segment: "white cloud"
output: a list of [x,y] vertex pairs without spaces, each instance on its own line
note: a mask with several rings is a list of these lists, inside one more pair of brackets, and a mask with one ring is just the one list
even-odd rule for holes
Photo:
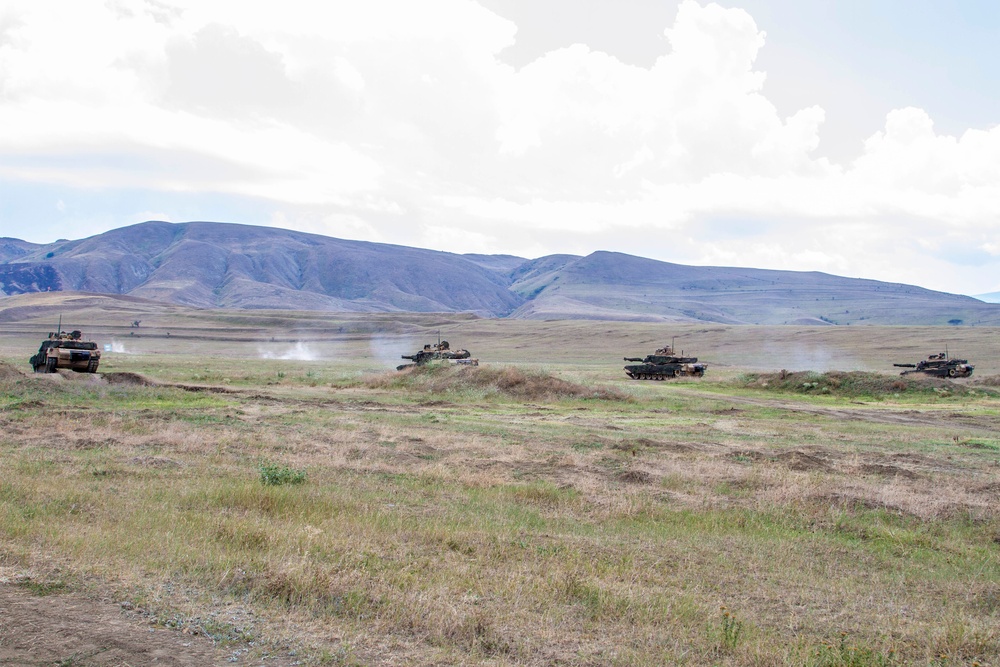
[[[926,282],[928,257],[958,284],[973,284],[973,263],[1000,256],[1000,127],[968,130],[959,137],[938,134],[928,113],[916,108],[888,110],[884,128],[870,137],[854,161],[841,165],[814,156],[828,112],[814,104],[783,118],[767,96],[766,75],[754,65],[767,37],[746,11],[685,0],[665,32],[665,52],[651,67],[636,67],[582,44],[556,49],[517,70],[500,62],[497,54],[516,40],[516,26],[469,0],[376,0],[361,3],[261,2],[226,0],[121,0],[100,4],[65,0],[9,0],[0,13],[0,177],[5,184],[32,183],[54,187],[235,196],[260,203],[262,221],[331,235],[414,243],[459,252],[556,252],[626,235],[647,239],[629,251],[673,261],[825,270],[886,279],[906,275]],[[114,219],[114,212],[79,211],[60,193],[66,215]],[[900,238],[916,240],[887,259],[884,246]],[[165,198],[149,206],[171,217]]]

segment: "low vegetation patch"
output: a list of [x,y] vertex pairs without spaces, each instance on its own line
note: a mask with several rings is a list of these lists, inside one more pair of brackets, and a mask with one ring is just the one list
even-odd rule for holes
[[848,397],[868,396],[879,397],[903,394],[938,395],[966,395],[973,391],[994,392],[939,378],[924,377],[893,376],[876,373],[857,371],[846,372],[836,371],[821,373],[810,371],[782,371],[772,373],[748,373],[740,376],[734,381],[739,387],[777,392]]
[[306,474],[304,470],[298,470],[275,463],[263,462],[258,466],[261,482],[266,486],[276,486],[288,484],[294,485],[304,483],[306,479]]
[[428,364],[372,378],[367,381],[368,387],[390,389],[404,388],[432,393],[474,393],[499,396],[520,400],[538,401],[568,399],[592,399],[610,401],[628,401],[632,398],[625,393],[611,389],[585,386],[558,378],[541,371],[528,370],[514,366],[483,366],[477,367],[437,364]]
[[[54,611],[83,599],[126,599],[137,621],[176,630],[171,642],[211,638],[242,664],[274,664],[607,665],[639,667],[682,665],[845,667],[1000,664],[1000,562],[998,391],[971,380],[947,381],[869,373],[763,373],[682,383],[631,383],[587,346],[579,346],[580,362],[535,370],[552,348],[547,337],[534,357],[504,352],[524,365],[430,366],[372,374],[372,362],[353,357],[307,364],[210,354],[109,356],[102,382],[76,374],[0,373],[0,581],[19,599],[30,599]],[[57,634],[61,616],[41,614]],[[940,400],[963,391],[970,399]]]

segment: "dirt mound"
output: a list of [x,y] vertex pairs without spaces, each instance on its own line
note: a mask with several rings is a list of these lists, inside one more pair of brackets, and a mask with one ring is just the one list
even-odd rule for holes
[[654,476],[647,472],[639,470],[627,470],[618,474],[617,477],[621,482],[632,484],[651,484],[654,480]]
[[107,373],[103,374],[103,378],[106,383],[113,385],[142,386],[155,386],[156,382],[140,374],[128,372],[115,372],[113,373]]
[[908,469],[888,464],[876,463],[863,464],[859,467],[859,471],[864,474],[875,475],[886,477],[900,477],[906,479],[918,479],[920,475]]
[[776,373],[750,373],[741,376],[734,381],[739,387],[790,393],[849,396],[879,396],[906,393],[934,393],[967,394],[969,389],[966,384],[934,377],[906,377],[859,371],[833,371],[822,373],[810,371],[800,371],[792,372],[783,370]]
[[875,499],[837,492],[832,493],[820,493],[811,495],[809,500],[822,505],[828,505],[853,512],[876,511],[885,511],[900,515],[909,514],[899,507]]
[[512,366],[502,367],[428,365],[409,368],[399,372],[373,377],[366,382],[369,386],[379,388],[410,388],[436,393],[459,393],[465,391],[483,392],[523,400],[555,400],[572,398],[623,401],[632,400],[630,396],[614,390],[584,386],[557,378],[544,372],[527,370]]
[[993,387],[1000,387],[1000,375],[993,375],[991,376],[985,376],[976,378],[972,380],[971,384],[978,386]]
[[9,363],[0,361],[0,380],[16,380],[25,377],[25,373],[22,372]]
[[821,458],[798,450],[788,451],[775,455],[775,460],[783,464],[791,470],[804,472],[817,471],[829,472],[833,469],[828,463]]

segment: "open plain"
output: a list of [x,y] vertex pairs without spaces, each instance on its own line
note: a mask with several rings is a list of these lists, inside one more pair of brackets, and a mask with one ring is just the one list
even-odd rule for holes
[[[471,316],[198,310],[131,298],[59,293],[0,298],[0,665],[268,664],[281,665],[1000,665],[1000,331],[991,327],[747,326],[479,319]],[[58,319],[109,347],[96,374],[31,374],[27,361]],[[624,376],[622,356],[643,356],[674,339],[676,347],[710,365],[705,379],[639,383]],[[946,348],[976,365],[974,377],[957,381],[901,379],[892,362],[913,362]],[[400,358],[440,336],[481,360],[478,368],[437,367],[396,373]]]

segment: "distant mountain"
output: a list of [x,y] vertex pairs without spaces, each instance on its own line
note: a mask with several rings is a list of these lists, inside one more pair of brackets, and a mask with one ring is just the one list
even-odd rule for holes
[[27,256],[42,246],[11,238],[0,238],[0,262],[5,262]]
[[596,252],[585,257],[553,256],[527,262],[514,272],[511,288],[527,300],[511,317],[558,319],[585,316],[592,319],[660,321],[706,321],[737,324],[923,324],[927,325],[1000,324],[1000,306],[989,305],[970,297],[937,292],[909,285],[840,277],[818,272],[797,272],[739,268],[686,266],[610,252]]
[[392,245],[343,240],[273,228],[206,222],[183,223],[146,222],[84,239],[26,248],[29,252],[0,263],[0,290],[8,294],[33,291],[66,290],[130,295],[198,307],[246,308],[274,308],[339,311],[473,312],[492,317],[507,315],[524,301],[508,289],[509,281],[504,272],[454,254]]
[[713,322],[751,324],[1000,324],[1000,305],[906,285],[839,277],[823,273],[680,265],[611,252],[596,252],[587,256],[555,255],[529,260],[508,255],[456,254],[393,245],[344,240],[274,228],[207,222],[182,223],[146,222],[87,238],[42,245],[0,238],[0,296],[41,291],[76,291],[126,295],[198,307],[246,309],[285,309],[355,312],[468,312],[487,317]]
[[990,293],[975,295],[975,298],[988,303],[1000,303],[1000,292],[994,292]]

